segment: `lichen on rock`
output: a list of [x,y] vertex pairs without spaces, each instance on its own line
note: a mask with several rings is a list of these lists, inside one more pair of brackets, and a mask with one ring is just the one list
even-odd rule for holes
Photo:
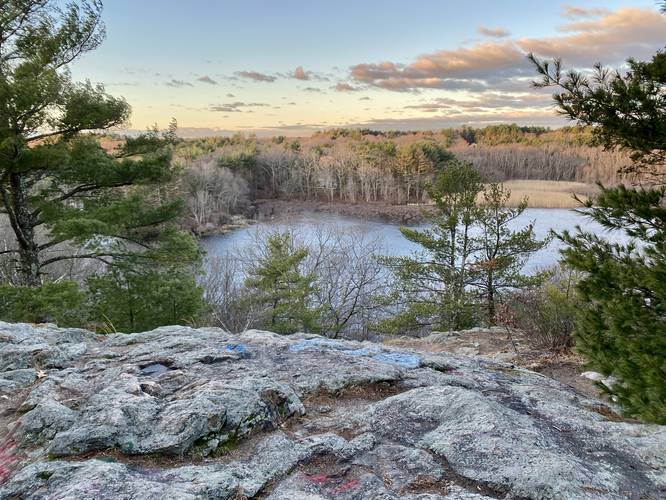
[[8,428],[19,445],[10,477],[0,487],[0,498],[248,498],[256,496],[275,499],[318,498],[474,499],[487,498],[662,498],[666,496],[666,427],[624,421],[608,403],[592,400],[543,375],[486,360],[446,354],[418,353],[403,349],[301,334],[285,336],[254,330],[235,335],[213,328],[164,327],[147,333],[100,336],[81,330],[0,323],[0,429]]

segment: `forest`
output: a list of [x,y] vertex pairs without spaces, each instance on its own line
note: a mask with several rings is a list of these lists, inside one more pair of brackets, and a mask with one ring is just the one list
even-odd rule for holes
[[[213,229],[224,224],[233,214],[244,214],[256,199],[316,200],[358,203],[415,204],[428,202],[426,188],[449,160],[456,158],[471,163],[487,182],[503,182],[515,180],[573,182],[586,184],[589,191],[594,191],[594,183],[617,184],[631,160],[625,151],[608,151],[594,144],[590,127],[567,127],[555,130],[513,125],[497,125],[478,129],[469,127],[421,132],[381,132],[364,129],[333,129],[320,132],[306,138],[287,138],[281,135],[270,139],[242,136],[184,139],[174,146],[174,161],[181,166],[183,173],[177,188],[186,197],[190,227],[196,230]],[[110,147],[121,142],[119,138],[106,137],[102,142]],[[563,198],[570,198],[569,193],[563,192]]]

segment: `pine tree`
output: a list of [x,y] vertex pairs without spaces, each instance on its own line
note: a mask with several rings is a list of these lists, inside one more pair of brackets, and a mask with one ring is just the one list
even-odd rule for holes
[[[423,250],[408,257],[386,257],[382,259],[396,275],[398,288],[389,300],[401,302],[404,306],[398,315],[380,324],[380,328],[396,333],[408,329],[419,329],[429,327],[458,330],[474,326],[481,321],[492,325],[495,321],[495,305],[499,294],[504,290],[534,284],[540,280],[540,275],[526,276],[522,271],[527,258],[545,245],[546,241],[536,240],[532,224],[516,231],[511,226],[527,207],[526,201],[513,210],[505,207],[511,192],[500,184],[483,185],[481,175],[469,164],[454,159],[448,163],[428,191],[438,210],[429,219],[433,227],[423,230],[401,227],[402,234],[409,240],[419,245]],[[480,300],[485,304],[485,315],[482,311]],[[477,200],[482,194],[484,202]]]
[[198,244],[193,238],[176,231],[168,231],[162,236],[163,242],[161,246],[141,253],[133,253],[116,259],[113,266],[104,272],[89,277],[86,282],[89,291],[90,317],[96,320],[102,331],[138,332],[150,330],[163,325],[189,324],[195,322],[204,311],[205,306],[202,289],[196,281],[196,274],[200,267],[202,254]]
[[[601,187],[600,194],[587,201],[582,214],[610,230],[621,232],[632,240],[628,243],[613,243],[580,227],[573,233],[565,232],[559,237],[569,246],[563,251],[564,261],[574,269],[584,273],[577,289],[586,307],[580,311],[575,333],[576,349],[588,359],[592,368],[618,380],[612,388],[601,386],[622,405],[628,414],[662,424],[666,424],[666,207],[666,190],[658,185],[639,189],[621,186],[611,188]],[[656,174],[657,182],[663,182],[664,162],[666,158],[666,53],[660,52],[649,62],[629,61],[630,72],[623,76],[597,66],[597,78],[590,80],[575,72],[562,75],[559,60],[551,70],[547,64],[533,59],[544,80],[537,85],[559,85],[562,90],[555,99],[562,113],[579,122],[596,125],[596,136],[607,147],[619,146],[630,151],[636,163],[632,172]]]
[[526,198],[515,208],[506,208],[512,192],[500,183],[493,183],[484,188],[482,205],[479,215],[480,234],[477,238],[479,251],[476,257],[476,266],[481,275],[479,280],[474,283],[485,303],[486,311],[486,322],[490,325],[496,324],[496,304],[498,297],[504,290],[519,289],[537,284],[542,281],[543,276],[537,273],[530,276],[523,273],[523,269],[529,256],[542,249],[551,239],[540,240],[535,237],[533,222],[518,230],[513,229],[515,222],[524,212],[528,206]]
[[[110,270],[109,279],[113,276],[133,276],[140,281],[151,281],[156,289],[164,286],[177,272],[188,284],[193,282],[192,258],[179,268],[179,255],[172,244],[176,217],[181,213],[182,201],[163,195],[163,187],[176,178],[177,171],[171,163],[171,147],[176,141],[175,120],[166,133],[160,134],[156,129],[124,143],[113,151],[105,150],[91,131],[103,130],[126,123],[131,109],[124,99],[108,95],[102,86],[72,81],[68,66],[80,56],[97,48],[104,39],[104,27],[101,20],[102,3],[98,0],[78,0],[65,4],[52,0],[9,0],[2,3],[0,11],[0,212],[8,218],[13,234],[13,247],[1,252],[15,263],[16,289],[4,287],[0,292],[0,298],[10,309],[25,304],[42,305],[41,310],[27,311],[24,317],[44,320],[59,319],[66,325],[83,321],[56,309],[55,299],[58,295],[74,300],[70,283],[49,284],[60,277],[53,274],[54,264],[82,259],[98,262],[100,272]],[[145,293],[137,297],[144,301],[154,297],[150,308],[159,312],[162,298]],[[156,272],[166,261],[165,253],[169,248],[174,254],[169,263],[170,274]],[[113,302],[113,287],[106,286],[93,291],[97,302],[102,288],[109,292],[106,302]],[[153,313],[153,320],[140,323],[153,326],[162,321],[172,322],[173,314],[159,321]],[[189,237],[181,233],[177,238],[190,249],[194,241],[185,242]],[[199,294],[198,288],[190,286],[188,293]],[[89,283],[101,283],[99,275]]]
[[262,316],[262,327],[278,333],[288,334],[300,331],[318,332],[318,311],[310,306],[312,296],[314,278],[301,270],[304,259],[308,257],[308,250],[304,248],[295,248],[293,238],[287,233],[270,235],[267,239],[264,255],[252,266],[245,284],[250,292],[248,300],[263,307]]
[[[61,8],[59,2],[44,0],[11,0],[3,3],[0,15],[0,211],[7,216],[15,237],[15,247],[2,252],[15,258],[19,285],[34,287],[42,285],[54,263],[75,259],[109,259],[129,253],[145,244],[146,235],[154,236],[161,224],[171,221],[180,211],[181,203],[175,199],[151,203],[149,194],[174,177],[168,145],[176,138],[172,130],[162,138],[155,132],[127,142],[112,153],[105,151],[93,135],[84,132],[110,128],[125,123],[130,113],[129,105],[122,99],[107,95],[101,85],[72,82],[67,66],[82,55],[98,47],[105,35],[101,17],[101,3],[97,0],[81,0]],[[81,251],[65,254],[55,251],[65,243],[81,247]]]
[[433,227],[423,230],[400,227],[401,233],[409,240],[419,245],[423,249],[407,257],[386,257],[382,260],[395,274],[398,287],[390,301],[396,300],[403,306],[402,311],[393,318],[380,324],[380,328],[393,332],[430,327],[458,330],[474,325],[477,320],[477,308],[468,287],[477,279],[477,274],[471,264],[474,251],[472,230],[480,215],[475,199],[482,189],[481,176],[467,164],[453,159],[428,190],[429,198],[435,202],[437,212],[428,219]]
[[593,75],[587,76],[575,71],[563,72],[561,60],[557,59],[551,63],[538,60],[533,54],[528,55],[543,79],[533,83],[537,87],[557,86],[563,90],[553,94],[559,113],[584,125],[594,125],[593,132],[597,143],[610,150],[619,147],[629,152],[634,163],[625,169],[624,173],[644,175],[648,173],[660,178],[666,174],[663,168],[666,163],[666,123],[663,119],[666,107],[666,52],[660,51],[649,61],[627,60],[629,69],[624,75],[595,63]]
[[594,369],[619,381],[612,388],[602,387],[619,401],[629,414],[640,416],[649,422],[666,423],[666,207],[666,189],[637,190],[621,187],[603,190],[593,203],[588,203],[586,215],[610,230],[622,232],[635,240],[625,244],[612,243],[579,227],[574,233],[564,232],[560,237],[569,246],[563,251],[564,261],[570,266],[585,273],[578,286],[582,301],[588,305],[580,314],[576,330],[576,350],[589,359]]

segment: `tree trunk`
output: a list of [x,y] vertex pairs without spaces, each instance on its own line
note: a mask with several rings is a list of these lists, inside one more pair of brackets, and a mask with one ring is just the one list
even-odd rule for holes
[[494,282],[492,273],[489,273],[487,281],[487,306],[488,322],[491,327],[496,325],[495,301],[494,292],[495,294],[494,286]]
[[19,251],[20,261],[20,266],[19,271],[21,278],[22,286],[38,287],[42,285],[38,253],[37,249],[33,246],[25,247],[21,246]]
[[9,219],[17,239],[19,258],[19,273],[22,285],[34,287],[41,286],[40,264],[39,257],[39,247],[35,239],[35,229],[36,223],[28,205],[28,193],[20,173],[12,173],[9,177],[10,182],[11,206],[9,213]]

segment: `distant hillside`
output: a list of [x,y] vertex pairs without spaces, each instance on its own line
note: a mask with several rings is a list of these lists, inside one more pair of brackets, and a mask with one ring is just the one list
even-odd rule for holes
[[[416,132],[383,132],[366,129],[336,128],[298,138],[279,136],[270,138],[236,135],[183,140],[175,146],[174,157],[183,167],[183,175],[177,184],[188,202],[190,223],[195,227],[218,226],[229,220],[230,215],[247,213],[256,198],[271,199],[357,203],[405,204],[427,202],[426,186],[452,158],[471,162],[488,181],[510,182],[516,199],[528,196],[533,207],[572,207],[575,203],[570,195],[572,191],[583,197],[593,192],[595,182],[613,185],[623,179],[617,173],[631,162],[625,152],[604,150],[594,145],[591,127],[568,127],[554,130],[538,127],[522,127],[515,125],[495,125],[482,128],[469,127]],[[104,146],[111,149],[120,145],[122,136],[106,136],[101,139]]]
[[[213,156],[225,149],[234,148],[263,150],[281,146],[287,150],[303,153],[314,152],[322,157],[334,158],[347,151],[357,151],[361,149],[383,149],[390,156],[397,156],[401,149],[418,144],[433,144],[447,149],[461,159],[472,162],[489,180],[544,180],[615,184],[620,181],[617,172],[630,163],[628,155],[619,151],[605,151],[594,145],[591,127],[565,127],[553,130],[541,127],[524,127],[512,125],[496,125],[480,128],[467,127],[414,132],[395,131],[385,132],[366,129],[337,128],[315,133],[311,137],[289,138],[280,135],[269,139],[238,134],[233,136],[183,140],[177,152],[185,161],[194,161],[205,156]],[[389,157],[384,163],[387,169],[390,162]]]

